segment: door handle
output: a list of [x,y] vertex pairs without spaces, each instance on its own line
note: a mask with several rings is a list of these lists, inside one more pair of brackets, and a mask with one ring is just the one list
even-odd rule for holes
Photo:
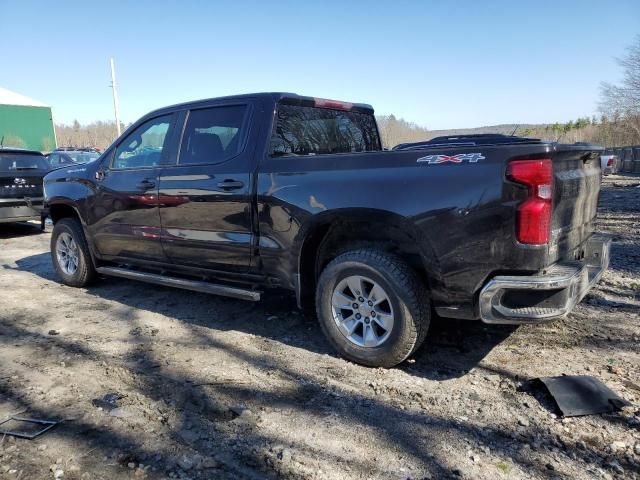
[[137,188],[142,190],[146,190],[151,189],[155,187],[156,183],[154,180],[150,179],[144,179],[136,185]]
[[236,190],[241,188],[244,187],[244,183],[240,181],[229,179],[227,179],[217,184],[218,187],[224,190]]

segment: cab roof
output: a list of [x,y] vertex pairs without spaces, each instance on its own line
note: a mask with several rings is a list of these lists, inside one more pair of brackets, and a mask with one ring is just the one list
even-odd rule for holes
[[252,93],[209,98],[176,104],[158,109],[151,112],[143,117],[176,110],[193,108],[222,101],[227,102],[227,101],[255,99],[267,99],[277,103],[283,102],[289,104],[294,104],[314,106],[321,108],[331,108],[358,111],[362,113],[368,113],[373,114],[374,110],[371,105],[363,103],[353,103],[307,96],[302,96],[294,93],[284,92],[261,92],[257,93]]

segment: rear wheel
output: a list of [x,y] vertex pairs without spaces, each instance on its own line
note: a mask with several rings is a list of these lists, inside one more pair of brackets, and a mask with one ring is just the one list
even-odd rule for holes
[[95,277],[96,273],[92,263],[88,247],[81,224],[75,218],[63,218],[56,223],[53,229],[51,240],[51,252],[53,265],[56,272],[65,284],[74,287],[83,287],[90,283]]
[[322,328],[329,341],[338,352],[350,360],[369,366],[392,367],[403,361],[419,347],[426,336],[430,319],[430,308],[425,286],[412,269],[398,257],[373,249],[359,249],[342,254],[332,261],[323,271],[318,282],[316,297],[316,308]]

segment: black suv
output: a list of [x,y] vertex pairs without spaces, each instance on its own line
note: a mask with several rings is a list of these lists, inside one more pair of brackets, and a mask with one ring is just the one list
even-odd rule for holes
[[0,148],[0,223],[20,222],[32,220],[40,220],[43,230],[46,213],[43,207],[43,177],[50,171],[50,167],[42,152],[20,149]]

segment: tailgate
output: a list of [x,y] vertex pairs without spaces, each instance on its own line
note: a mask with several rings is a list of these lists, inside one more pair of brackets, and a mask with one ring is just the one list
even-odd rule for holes
[[593,231],[593,223],[596,215],[601,181],[601,170],[599,162],[600,147],[588,145],[558,145],[553,157],[554,179],[554,193],[551,242],[549,251],[552,262],[559,260],[581,258],[579,247],[589,238]]
[[18,172],[6,173],[8,172],[0,172],[0,199],[22,199],[26,197],[31,198],[39,198],[43,196],[43,179],[42,175],[35,176],[31,175],[22,175]]

